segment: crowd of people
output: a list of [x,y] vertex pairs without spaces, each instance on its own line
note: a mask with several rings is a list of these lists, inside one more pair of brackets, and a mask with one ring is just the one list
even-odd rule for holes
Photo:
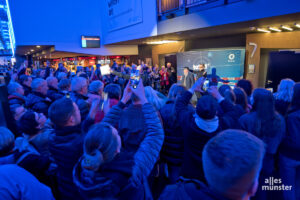
[[[146,65],[128,67],[114,63],[111,68],[113,73],[102,76],[99,68],[89,71],[79,71],[75,74],[70,73],[61,65],[56,69],[47,68],[34,70],[31,75],[26,75],[26,63],[18,69],[11,68],[7,74],[10,80],[7,84],[8,95],[7,99],[13,119],[13,128],[0,127],[0,199],[58,199],[62,200],[91,199],[165,199],[246,200],[251,198],[261,200],[275,199],[296,200],[300,199],[300,84],[290,79],[282,79],[275,94],[263,88],[253,89],[251,82],[245,79],[239,80],[234,89],[225,84],[218,88],[213,83],[204,91],[203,86],[206,79],[202,71],[195,81],[190,75],[191,71],[186,67],[181,85],[177,83],[176,72],[170,63],[160,69],[157,65],[153,68]],[[278,186],[286,188],[276,192],[263,190],[264,186],[270,186],[268,179],[277,179]],[[132,84],[128,78],[132,70],[139,70],[141,78],[136,88]],[[196,97],[197,102],[191,103],[192,97]]]

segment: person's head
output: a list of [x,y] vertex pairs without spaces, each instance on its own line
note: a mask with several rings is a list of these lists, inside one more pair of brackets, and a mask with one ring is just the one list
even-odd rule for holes
[[26,111],[19,120],[18,123],[18,127],[21,132],[25,134],[30,136],[34,136],[39,133],[42,128],[43,128],[45,123],[47,120],[47,119],[44,114],[40,113],[37,113],[30,110]]
[[27,85],[25,86],[31,87],[32,79],[30,76],[26,75],[21,75],[19,79],[19,80],[22,85]]
[[23,85],[18,84],[20,83],[14,82],[10,82],[7,87],[8,93],[8,94],[13,95],[11,94],[16,94],[16,93],[22,96],[24,95],[24,90],[22,86]]
[[230,90],[226,90],[224,94],[224,98],[234,104],[236,100],[236,98],[235,94],[231,88]]
[[100,95],[101,97],[104,87],[104,85],[101,81],[97,80],[95,81],[93,81],[89,86],[89,92],[93,94]]
[[216,114],[217,114],[217,110],[218,104],[214,97],[213,97],[210,95],[205,95],[199,99],[197,103],[196,110],[196,114],[200,117],[205,120],[209,120],[215,118]]
[[161,68],[164,72],[166,68],[167,67],[163,66]]
[[122,93],[121,88],[118,84],[108,84],[104,89],[104,93],[106,93],[108,98],[109,99],[113,99],[120,100],[121,96]]
[[82,73],[78,76],[83,78],[86,79],[87,83],[88,86],[89,84],[89,77],[86,73]]
[[172,64],[169,62],[167,64],[167,68],[170,68]]
[[189,71],[189,68],[188,67],[184,67],[184,74],[185,76],[188,75]]
[[242,88],[236,87],[236,89],[235,87],[233,91],[234,93],[236,98],[235,103],[236,104],[242,106],[243,109],[247,109],[248,105],[248,101],[247,96],[245,92]]
[[58,81],[62,80],[63,79],[67,79],[67,74],[64,72],[59,72],[57,76]]
[[204,64],[200,64],[199,67],[200,71],[204,70],[205,69],[205,65]]
[[41,78],[37,78],[33,80],[31,85],[32,91],[40,93],[44,95],[46,95],[48,90],[48,88],[47,81]]
[[228,90],[232,90],[232,88],[228,85],[225,84],[221,85],[218,89],[219,93],[224,97],[225,96],[225,92]]
[[62,99],[57,100],[53,103],[52,104],[49,109],[49,117],[51,121],[55,126],[60,127],[75,126],[80,124],[81,122],[81,117],[80,112],[77,105],[71,99],[67,98],[60,98]]
[[37,77],[40,78],[45,78],[45,72],[47,72],[43,69],[39,69],[38,71],[37,69]]
[[14,105],[10,105],[10,110],[15,120],[18,121],[23,115],[26,111],[26,110],[22,105],[16,104],[12,104]]
[[145,96],[150,104],[152,104],[156,109],[157,110],[159,111],[165,104],[167,100],[167,98],[162,94],[155,90],[151,87],[150,86],[146,86],[145,89]]
[[86,169],[97,171],[101,165],[101,164],[110,162],[120,152],[121,148],[121,139],[119,135],[117,130],[109,124],[102,122],[95,125],[91,127],[84,140],[84,154],[83,159],[81,163],[81,166]]
[[300,109],[300,82],[299,82],[295,84],[293,90],[293,96],[291,104],[291,106],[295,108],[296,109]]
[[64,79],[60,80],[60,81],[58,85],[59,90],[64,91],[70,91],[71,89],[71,81],[68,79]]
[[252,110],[257,112],[258,118],[262,119],[271,120],[275,114],[274,99],[274,98],[271,92],[265,89],[261,88],[258,88],[254,90],[252,96],[253,105],[252,106]]
[[168,99],[173,100],[178,99],[176,98],[182,94],[182,93],[186,91],[186,88],[184,86],[177,84],[173,84],[170,89],[168,95]]
[[79,93],[77,94],[87,95],[88,91],[88,87],[87,80],[85,78],[81,77],[76,77],[72,79],[71,84],[71,90],[74,92]]
[[242,88],[246,93],[248,97],[250,97],[252,93],[253,87],[251,81],[244,79],[242,79],[238,81],[237,86],[238,87]]
[[276,93],[274,95],[275,99],[287,101],[285,102],[291,102],[293,94],[293,88],[295,84],[295,82],[293,80],[289,79],[282,79],[279,85],[278,84],[278,89]]
[[242,200],[248,200],[250,197],[255,195],[258,185],[258,181],[259,175],[262,165],[265,149],[263,141],[252,134],[239,130],[230,130],[230,129],[220,133],[208,141],[203,150],[202,157],[204,174],[208,184],[212,191],[223,196],[227,199]]
[[52,87],[53,88],[58,89],[58,81],[56,77],[49,77],[46,79],[48,86],[48,87]]
[[8,154],[12,151],[13,151],[15,138],[12,132],[8,129],[4,127],[0,127],[0,157],[4,156]]

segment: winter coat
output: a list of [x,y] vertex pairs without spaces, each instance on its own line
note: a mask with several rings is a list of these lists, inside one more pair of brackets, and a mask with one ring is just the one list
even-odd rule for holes
[[[144,115],[145,123],[146,135],[136,153],[129,152],[124,149],[109,163],[103,164],[97,172],[82,169],[79,162],[73,171],[74,181],[85,199],[94,198],[99,197],[97,198],[124,199],[146,199],[150,198],[147,183],[147,178],[158,158],[163,141],[164,136],[162,127],[159,119],[152,105],[148,103],[142,106],[142,111]],[[119,101],[119,104],[113,107],[103,120],[105,122],[115,126],[118,124],[122,110],[126,105]]]
[[14,164],[7,164],[5,165],[0,165],[0,199],[11,200],[17,199],[28,200],[55,200],[51,192],[51,189],[38,181],[32,174]]
[[195,82],[195,81],[194,77],[192,73],[188,73],[187,76],[183,75],[182,77],[181,84],[183,85],[185,81],[185,85],[184,86],[188,89],[192,87]]
[[9,105],[16,105],[14,104],[21,105],[25,105],[25,101],[26,101],[25,97],[20,95],[21,94],[14,93],[10,95],[9,94],[8,99]]
[[26,100],[25,107],[39,113],[43,113],[46,116],[48,116],[48,108],[50,107],[51,103],[51,101],[45,98],[47,97],[42,94],[37,92],[33,92],[28,95]]
[[90,107],[87,101],[88,97],[80,94],[76,92],[72,92],[71,95],[71,97],[72,101],[76,103],[80,111],[82,121],[83,120],[84,120],[88,114],[89,113],[89,109]]
[[223,115],[218,118],[219,122],[215,131],[209,132],[205,130],[204,126],[209,124],[203,124],[203,127],[198,127],[195,120],[194,114],[190,112],[188,106],[193,94],[186,90],[176,102],[175,106],[177,119],[182,129],[184,134],[184,156],[181,174],[183,176],[186,178],[197,179],[205,182],[204,174],[202,164],[202,151],[206,143],[219,132],[225,129],[230,128],[232,121],[237,121],[239,115],[233,104],[226,100],[222,100],[219,104],[224,113]]
[[66,95],[64,95],[60,93],[59,93],[58,89],[52,88],[54,87],[49,86],[49,88],[47,92],[47,97],[53,102],[65,96]]
[[28,85],[20,84],[23,86],[24,92],[24,96],[28,96],[28,93],[29,95],[32,91],[31,87],[26,86]]

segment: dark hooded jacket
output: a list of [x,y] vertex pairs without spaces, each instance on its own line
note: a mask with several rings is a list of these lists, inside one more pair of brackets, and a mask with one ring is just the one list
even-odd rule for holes
[[15,104],[21,105],[25,105],[26,100],[25,97],[19,94],[15,93],[14,93],[10,95],[9,94],[8,99],[9,105],[17,105]]
[[52,103],[53,102],[63,97],[65,96],[63,95],[60,93],[59,93],[58,89],[56,89],[51,86],[49,86],[49,88],[47,92],[47,97],[51,99]]
[[39,113],[43,113],[46,116],[48,116],[48,108],[50,107],[51,103],[51,101],[46,99],[46,98],[47,97],[42,94],[37,92],[33,92],[28,95],[26,100],[25,107]]
[[71,95],[71,97],[72,101],[76,103],[80,111],[82,121],[83,120],[84,120],[88,114],[89,112],[89,105],[86,100],[88,99],[88,97],[83,95],[76,92],[72,92]]

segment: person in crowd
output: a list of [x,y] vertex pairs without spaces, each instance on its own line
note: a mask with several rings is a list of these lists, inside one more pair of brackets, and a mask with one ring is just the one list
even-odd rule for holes
[[70,96],[71,88],[71,81],[68,79],[63,79],[61,80],[60,81],[58,85],[59,93],[60,94],[63,96]]
[[63,72],[59,72],[57,76],[58,82],[59,82],[64,79],[67,79],[68,76],[67,73]]
[[49,144],[49,148],[50,154],[52,158],[57,166],[57,177],[59,196],[60,199],[81,199],[73,182],[72,173],[73,168],[83,152],[83,140],[87,131],[89,127],[94,121],[95,111],[100,102],[95,102],[92,106],[90,112],[84,122],[81,125],[81,118],[80,111],[76,103],[69,98],[61,98],[52,104],[49,109],[49,117],[51,121],[54,125],[53,137],[50,137]]
[[17,104],[13,104],[11,105],[10,106],[10,110],[15,121],[18,121],[25,112],[27,111],[25,107],[24,109],[24,106]]
[[87,95],[88,93],[88,84],[86,79],[82,77],[76,77],[72,79],[71,84],[71,91],[72,89],[71,97],[72,101],[76,103],[80,111],[80,112],[82,119],[85,119],[89,111],[89,104],[87,100],[89,99]]
[[282,79],[280,82],[279,86],[278,84],[278,89],[276,93],[274,93],[275,104],[275,108],[278,113],[285,117],[291,102],[293,94],[293,88],[295,84],[295,83],[293,80],[289,79]]
[[48,109],[51,103],[51,101],[50,99],[46,97],[48,89],[47,81],[43,79],[39,78],[37,78],[33,80],[31,85],[32,91],[27,97],[25,105],[28,109],[31,109],[35,111],[35,112],[42,113],[46,116],[48,116]]
[[104,84],[99,80],[98,80],[91,82],[91,84],[89,86],[89,94],[97,95],[101,97],[102,97],[102,95],[104,88]]
[[161,87],[161,91],[163,94],[167,94],[169,83],[170,85],[169,80],[169,74],[165,66],[162,66],[162,69],[160,70],[161,82],[160,80]]
[[[195,91],[201,92],[205,78],[203,77],[196,81],[196,83],[187,91],[183,93],[175,103],[176,117],[184,133],[184,158],[181,173],[185,178],[190,178],[204,181],[204,177],[201,159],[202,161],[201,153],[206,142],[213,137],[219,132],[232,127],[233,121],[235,124],[239,117],[238,113],[232,103],[222,97],[215,86],[211,86],[208,90],[209,95],[205,95],[198,100],[195,113],[191,113],[189,109],[189,103]],[[222,116],[217,116],[218,104],[223,112]]]
[[25,92],[23,88],[19,83],[15,82],[12,82],[8,84],[7,88],[9,96],[8,97],[9,104],[12,105],[16,104],[21,105],[25,105],[25,100],[26,102],[24,95]]
[[48,200],[54,200],[54,198],[50,188],[40,182],[31,174],[29,172],[18,166],[13,164],[9,164],[1,165],[0,163],[0,199],[7,200],[13,200],[17,199],[18,200],[22,199],[27,200],[41,200],[39,199]]
[[167,100],[167,99],[163,94],[159,92],[154,90],[152,87],[148,86],[146,87],[145,88],[145,94],[147,99],[149,103],[153,105],[156,110],[159,111],[165,104]]
[[[46,71],[47,67],[46,69],[38,69],[36,72],[36,77],[38,78],[45,79],[46,77]],[[51,69],[48,67],[48,71],[51,72],[49,70]],[[48,73],[47,75],[49,75]]]
[[117,105],[119,101],[121,98],[122,93],[121,88],[118,84],[108,84],[104,89],[104,100],[102,108],[100,112],[97,112],[95,119],[95,122],[101,122],[104,117],[109,111],[113,106]]
[[242,79],[238,81],[236,86],[242,88],[245,92],[247,94],[247,98],[248,102],[252,102],[250,100],[252,94],[253,86],[251,82],[251,81],[244,79]]
[[189,72],[189,68],[188,67],[184,67],[184,75],[182,77],[181,81],[182,85],[188,89],[192,87],[195,82],[195,80],[193,74]]
[[159,68],[157,64],[156,64],[152,71],[152,73],[150,73],[151,83],[152,81],[152,86],[155,90],[160,91],[160,77]]
[[280,171],[280,175],[284,184],[292,186],[293,189],[289,191],[283,191],[284,200],[295,200],[300,199],[300,136],[299,138],[300,130],[300,84],[299,82],[294,85],[293,91],[293,95],[290,108],[287,114],[286,121],[287,132],[284,138],[280,149],[279,164]]
[[202,77],[206,77],[207,73],[205,69],[205,65],[203,64],[199,64],[199,70],[195,70],[189,69],[190,72],[196,75],[196,80],[197,80]]
[[166,68],[168,73],[170,85],[169,83],[167,90],[169,90],[169,89],[173,84],[177,82],[177,77],[175,68],[174,68],[170,62],[167,63],[167,68]]
[[258,188],[258,179],[262,164],[265,150],[263,141],[251,134],[240,130],[227,130],[220,133],[208,141],[203,150],[202,155],[203,168],[206,180],[207,180],[207,185],[197,180],[181,178],[176,185],[168,186],[160,197],[159,200],[171,199],[184,200],[189,199],[194,200],[198,199],[213,200],[223,200],[227,199],[236,200],[248,200],[255,195]]
[[27,96],[30,92],[31,94],[31,88],[32,78],[30,76],[23,74],[25,75],[21,75],[19,79],[20,84],[23,86],[24,91],[24,95]]
[[57,78],[53,77],[52,78],[51,76],[46,79],[48,86],[47,97],[53,102],[58,99],[62,98],[64,96],[60,94],[58,88],[58,82]]
[[[278,114],[275,110],[274,105],[274,98],[271,92],[265,89],[259,88],[254,90],[252,97],[253,99],[253,107],[250,113],[243,115],[239,120],[242,129],[249,132],[262,139],[267,145],[266,149],[266,153],[261,173],[261,184],[265,178],[273,176],[274,168],[275,156],[278,152],[278,148],[285,134],[285,122],[282,116]],[[258,191],[257,198],[262,199],[267,198],[267,191],[262,191],[261,186]]]
[[17,124],[19,129],[23,136],[16,139],[16,143],[18,147],[18,149],[25,150],[30,150],[36,152],[37,152],[41,155],[47,157],[49,157],[49,147],[48,143],[51,136],[53,135],[48,131],[44,131],[45,125],[47,119],[44,114],[40,113],[37,113],[29,110],[25,112],[19,120]]
[[[173,84],[171,87],[168,95],[168,99],[166,103],[160,110],[161,117],[163,122],[165,137],[163,147],[160,155],[162,163],[166,163],[168,172],[166,175],[168,179],[168,184],[174,184],[177,180],[179,178],[181,166],[183,161],[184,146],[184,142],[183,131],[180,126],[176,117],[175,102],[187,89],[181,85],[177,84]],[[195,110],[192,105],[189,105],[188,108],[191,113],[194,113]]]
[[[84,152],[83,156],[79,161],[74,170],[74,181],[83,197],[87,199],[146,199],[151,198],[147,192],[150,188],[147,188],[147,178],[158,158],[163,140],[163,130],[158,117],[153,107],[147,101],[141,81],[136,89],[131,88],[128,83],[122,98],[118,105],[113,107],[105,117],[102,122],[92,127],[86,136],[84,142]],[[120,119],[120,115],[125,105],[130,99],[133,92],[139,98],[142,105],[142,109],[145,120],[146,135],[136,153],[126,151],[122,147],[121,139],[115,126]]]
[[241,107],[243,111],[243,114],[248,113],[250,112],[251,108],[252,107],[248,104],[248,100],[247,95],[243,89],[238,87],[235,87],[233,90],[233,91],[235,95],[235,103],[236,105]]

